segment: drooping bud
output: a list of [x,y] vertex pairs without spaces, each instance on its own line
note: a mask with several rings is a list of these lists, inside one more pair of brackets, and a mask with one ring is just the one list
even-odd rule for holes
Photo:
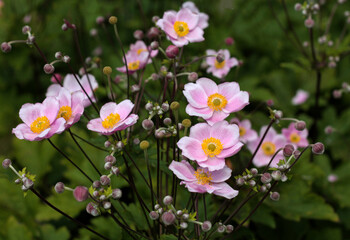
[[168,212],[163,213],[161,217],[162,221],[166,226],[171,225],[175,222],[176,217],[175,216],[172,212],[168,211]]
[[296,3],[294,6],[295,11],[300,11],[302,9],[302,5],[300,3]]
[[61,28],[63,31],[67,31],[68,29],[68,27],[66,23],[63,23],[61,27]]
[[256,176],[258,174],[258,170],[255,168],[251,168],[253,169],[250,169],[251,174],[254,176]]
[[245,181],[244,179],[240,177],[240,178],[237,179],[236,182],[238,186],[240,186],[244,185]]
[[295,150],[293,145],[291,144],[287,144],[283,149],[283,154],[285,157],[289,157],[293,154],[294,150]]
[[163,123],[167,126],[171,125],[172,124],[172,120],[169,118],[165,118],[163,121]]
[[111,207],[111,203],[112,202],[107,201],[103,202],[103,208],[106,209],[110,209]]
[[187,229],[188,225],[186,222],[181,222],[180,224],[180,228],[183,229]]
[[157,220],[159,218],[159,214],[155,211],[151,211],[149,214],[150,218],[153,220]]
[[53,73],[55,69],[53,65],[49,64],[45,64],[43,68],[43,69],[46,74],[52,74]]
[[191,72],[188,76],[188,80],[189,82],[193,82],[197,80],[198,78],[198,74],[195,72]]
[[11,51],[12,50],[12,46],[8,43],[7,42],[3,42],[1,45],[1,50],[5,53],[7,53]]
[[142,126],[145,130],[149,130],[153,128],[154,126],[154,125],[153,121],[149,119],[146,119],[142,121]]
[[212,225],[210,221],[204,221],[202,225],[201,224],[201,229],[205,232],[207,232],[211,229]]
[[162,102],[161,109],[165,112],[167,112],[169,109],[169,104],[165,102],[163,104]]
[[118,189],[113,189],[112,196],[112,198],[116,200],[121,198],[122,196],[122,191],[121,190],[117,188]]
[[160,19],[159,16],[153,16],[152,18],[152,22],[157,23],[158,20]]
[[261,182],[265,184],[271,182],[272,178],[270,173],[264,173],[261,177]]
[[299,131],[303,131],[306,127],[306,123],[303,121],[297,121],[294,126],[295,126],[295,129]]
[[73,194],[75,199],[79,202],[85,201],[89,196],[89,192],[87,188],[84,186],[78,186],[74,189]]
[[166,77],[167,80],[172,80],[174,78],[174,74],[171,72],[167,72]]
[[267,106],[272,107],[274,105],[274,101],[271,99],[270,99],[266,101]]
[[278,110],[273,113],[276,115],[274,115],[276,119],[281,119],[283,116],[283,112],[279,110]]
[[295,150],[293,153],[293,154],[295,158],[299,158],[299,157],[301,153],[299,150]]
[[11,164],[11,160],[10,159],[7,159],[3,160],[2,164],[3,168],[7,169]]
[[110,178],[108,176],[104,175],[103,174],[100,178],[100,181],[103,186],[111,184],[110,183]]
[[277,192],[272,192],[270,195],[270,199],[274,201],[278,201],[280,197],[280,194]]
[[324,131],[326,131],[324,132],[328,135],[333,133],[335,129],[331,126],[327,126]]
[[97,188],[101,187],[101,182],[97,180],[95,181],[94,181],[92,185],[94,187],[92,188]]
[[226,226],[224,225],[220,225],[217,230],[219,233],[224,233],[226,230]]
[[65,188],[63,187],[65,187],[64,183],[60,182],[57,182],[54,188],[56,192],[60,194],[61,192],[62,194],[65,190]]
[[185,220],[188,220],[189,216],[189,215],[190,214],[187,213],[183,214],[182,218]]
[[111,167],[111,172],[115,175],[119,175],[120,171],[118,167],[114,166]]
[[106,162],[104,165],[104,169],[106,170],[110,170],[112,166],[112,163],[110,162]]
[[145,105],[145,109],[148,111],[152,111],[153,109],[153,104],[150,102],[149,102]]
[[23,187],[24,185],[26,189],[30,189],[34,184],[34,182],[30,179],[25,177],[25,179],[24,177],[22,181],[23,183]]
[[169,205],[173,202],[173,198],[172,197],[168,195],[169,196],[165,196],[163,200],[163,202],[165,205]]
[[323,144],[320,142],[318,142],[312,145],[312,152],[315,154],[320,155],[324,153],[324,149],[325,149]]
[[179,52],[179,48],[177,46],[173,45],[169,45],[166,50],[166,54],[168,58],[172,59],[176,57],[177,55],[178,57]]
[[64,63],[69,63],[71,59],[68,55],[65,55],[62,60]]

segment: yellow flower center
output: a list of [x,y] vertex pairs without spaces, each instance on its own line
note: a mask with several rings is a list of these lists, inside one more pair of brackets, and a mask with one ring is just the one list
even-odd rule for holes
[[239,129],[239,133],[240,137],[244,136],[246,133],[246,129],[244,127],[240,126]]
[[30,128],[32,132],[36,133],[40,133],[50,127],[50,123],[49,119],[45,116],[41,116],[43,117],[38,117],[35,121],[31,123]]
[[135,61],[128,63],[128,69],[131,70],[138,70],[139,69],[140,61],[138,60],[136,61]]
[[292,133],[290,136],[290,141],[293,143],[298,143],[300,140],[300,136],[296,133]]
[[176,21],[174,24],[174,29],[178,36],[182,37],[186,36],[189,32],[189,28],[187,23],[185,22],[180,21]]
[[276,148],[275,144],[274,144],[271,142],[264,142],[261,147],[265,155],[273,155],[275,152]]
[[218,69],[220,69],[224,67],[225,65],[225,60],[221,62],[218,62],[215,58],[215,67]]
[[148,50],[146,49],[142,48],[137,50],[137,54],[139,55],[143,52]]
[[110,115],[105,118],[102,122],[102,126],[107,129],[112,128],[120,121],[120,115],[117,113],[111,113]]
[[215,138],[209,137],[211,138],[204,139],[201,145],[204,152],[207,156],[212,157],[213,157],[219,154],[223,150],[223,146],[220,140]]
[[56,118],[57,119],[62,117],[67,121],[71,118],[72,114],[72,110],[71,107],[67,106],[62,106],[60,109]]
[[203,185],[210,184],[210,182],[212,179],[211,173],[208,171],[203,170],[205,169],[199,169],[195,171],[194,176],[196,177],[197,181],[197,183]]
[[207,103],[209,107],[215,111],[217,111],[221,110],[226,106],[227,102],[226,98],[223,95],[216,93],[208,97]]

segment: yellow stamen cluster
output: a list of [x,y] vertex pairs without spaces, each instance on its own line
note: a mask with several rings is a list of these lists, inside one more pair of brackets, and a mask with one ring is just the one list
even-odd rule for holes
[[265,155],[269,155],[269,156],[274,154],[276,150],[276,147],[274,143],[270,142],[264,142],[261,147]]
[[215,58],[215,64],[214,62],[215,68],[220,69],[224,67],[225,65],[225,60],[221,62],[218,62]]
[[183,37],[187,35],[189,32],[189,28],[187,23],[185,22],[180,21],[176,21],[174,24],[174,29],[177,34],[179,37]]
[[136,61],[135,61],[128,63],[128,69],[130,70],[134,70],[132,71],[137,70],[138,70],[140,65],[140,61],[138,60]]
[[292,133],[290,136],[290,141],[293,143],[298,143],[300,140],[300,136],[296,133]]
[[195,171],[194,176],[196,177],[197,181],[197,183],[203,185],[210,184],[210,182],[212,179],[211,173],[208,171],[203,170],[205,169],[199,169]]
[[137,54],[139,55],[143,52],[148,50],[147,49],[141,48],[137,50]]
[[120,115],[117,113],[111,113],[110,115],[105,118],[102,122],[102,126],[107,129],[113,128],[120,120]]
[[67,121],[71,118],[72,114],[72,110],[70,106],[62,106],[59,111],[56,118],[57,119],[62,117]]
[[244,136],[246,133],[246,129],[244,127],[240,126],[239,129],[239,133],[240,137]]
[[43,117],[38,117],[35,121],[31,123],[30,127],[31,131],[38,134],[42,132],[48,128],[50,127],[50,123],[49,119],[45,116],[41,116]]
[[227,103],[227,100],[223,95],[216,93],[209,96],[207,101],[208,107],[209,107],[215,111],[217,111],[221,110],[225,107]]
[[201,145],[204,152],[207,156],[212,157],[216,156],[216,155],[220,154],[223,149],[223,146],[220,140],[216,138],[210,137],[211,138],[204,139]]

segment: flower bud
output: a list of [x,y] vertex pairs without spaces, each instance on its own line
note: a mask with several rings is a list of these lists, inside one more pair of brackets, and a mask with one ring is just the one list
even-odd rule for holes
[[110,75],[112,72],[112,68],[109,66],[105,66],[103,69],[103,74],[108,75]]
[[274,105],[274,101],[271,99],[270,99],[266,101],[267,106],[272,107]]
[[26,186],[22,185],[21,188],[21,190],[25,192],[29,190]]
[[99,34],[98,33],[97,29],[93,28],[94,29],[91,29],[89,33],[90,33],[90,36],[95,37]]
[[172,197],[168,195],[169,196],[165,196],[163,200],[163,202],[165,205],[169,205],[173,202],[173,198]]
[[120,171],[118,167],[114,166],[112,166],[111,169],[111,173],[113,173],[115,175],[119,175]]
[[233,232],[234,228],[232,225],[226,225],[226,233],[230,233]]
[[159,75],[155,73],[152,73],[151,77],[153,81],[155,81],[159,79]]
[[331,126],[327,126],[324,131],[326,131],[324,132],[328,135],[333,133],[335,129]]
[[224,233],[226,230],[226,226],[224,225],[220,225],[217,230],[219,233]]
[[107,201],[103,202],[103,208],[106,209],[110,209],[111,207],[111,203],[112,202]]
[[118,141],[115,146],[117,149],[121,150],[124,146],[123,142],[122,141]]
[[11,164],[11,160],[10,159],[7,159],[3,160],[2,164],[3,168],[7,169]]
[[287,144],[283,149],[283,154],[285,157],[289,157],[293,154],[294,150],[295,150],[293,145],[291,144]]
[[174,74],[171,72],[167,72],[166,77],[167,80],[172,80],[174,78]]
[[327,178],[328,182],[333,183],[337,181],[338,181],[338,176],[334,174],[330,174],[330,176],[329,174]]
[[225,44],[228,46],[230,46],[234,44],[234,39],[231,37],[227,37],[225,40]]
[[167,103],[162,103],[161,108],[164,112],[167,112],[169,109],[169,104]]
[[188,76],[188,80],[189,82],[193,82],[197,80],[198,78],[198,74],[195,72],[191,72]]
[[144,150],[148,149],[150,144],[149,143],[147,140],[143,140],[140,144],[140,147],[143,151]]
[[165,131],[161,129],[157,129],[155,132],[155,137],[160,139],[161,138],[165,137]]
[[271,173],[272,178],[277,181],[279,181],[280,180],[282,175],[280,171],[278,170],[274,171]]
[[255,168],[251,168],[253,169],[250,169],[251,174],[254,176],[256,176],[258,174],[258,170]]
[[12,46],[8,43],[7,42],[3,42],[1,45],[1,50],[5,53],[7,53],[11,51],[12,50]]
[[305,26],[308,28],[312,28],[314,25],[314,20],[310,17],[308,18],[304,21]]
[[180,224],[180,228],[183,229],[187,229],[188,225],[186,222],[181,222]]
[[295,150],[293,153],[293,154],[295,158],[299,158],[299,157],[301,153],[299,150]]
[[178,110],[180,106],[179,102],[175,101],[171,103],[170,108],[172,110]]
[[138,145],[140,144],[140,139],[138,138],[134,138],[133,140],[133,144]]
[[107,140],[106,142],[105,140],[104,146],[105,148],[109,148],[111,146],[111,142]]
[[65,55],[62,60],[64,63],[69,63],[71,59],[70,58],[68,55]]
[[334,90],[333,93],[333,97],[337,99],[341,98],[342,94],[342,91],[340,90]]
[[96,22],[98,25],[102,25],[103,24],[105,20],[104,17],[100,16],[99,15],[96,19]]
[[113,164],[116,162],[116,158],[115,157],[111,155],[107,155],[105,158],[105,161],[106,163],[109,162]]
[[161,206],[158,204],[157,203],[154,207],[155,210],[158,210]]
[[67,31],[68,29],[68,27],[66,23],[62,24],[61,28],[63,31]]
[[113,189],[112,196],[112,198],[116,200],[121,198],[122,196],[122,191],[121,190],[117,188],[118,189]]
[[140,40],[144,37],[144,34],[142,30],[138,30],[134,31],[133,35],[135,39]]
[[312,145],[312,152],[315,154],[320,155],[324,153],[324,145],[320,142],[318,142]]
[[152,22],[157,23],[158,20],[160,19],[159,16],[153,16],[152,18]]
[[60,182],[57,182],[54,188],[56,192],[60,194],[61,192],[62,194],[65,190],[65,188],[63,187],[65,187],[64,183]]
[[140,87],[136,84],[135,84],[131,86],[131,92],[134,93],[140,91]]
[[110,183],[110,178],[108,176],[104,175],[103,174],[100,178],[100,181],[103,186],[111,184]]
[[335,68],[336,66],[336,62],[332,61],[328,63],[328,67],[331,68]]
[[186,128],[189,128],[191,125],[191,120],[189,119],[184,119],[181,124]]
[[74,198],[79,202],[85,201],[89,196],[89,192],[87,188],[84,186],[78,186],[74,189],[73,194]]
[[279,110],[276,111],[275,109],[274,114],[276,115],[274,115],[276,119],[281,119],[283,116],[283,112]]
[[97,188],[101,187],[101,182],[97,180],[95,181],[94,181],[92,185],[94,187],[92,188]]
[[106,170],[110,170],[112,166],[112,163],[110,162],[106,162],[104,165],[104,169]]
[[46,74],[52,74],[53,73],[55,69],[53,65],[49,64],[45,64],[43,68],[43,69]]
[[212,225],[210,221],[204,221],[202,225],[201,224],[201,229],[205,232],[207,232],[211,229]]
[[117,19],[118,20],[116,16],[111,16],[109,19],[109,23],[113,25],[117,23]]
[[188,220],[189,216],[190,215],[186,213],[182,215],[182,219],[184,220]]
[[182,210],[178,210],[176,213],[176,215],[180,216],[184,213],[183,212]]
[[167,126],[171,125],[172,124],[172,120],[169,118],[165,118],[163,121],[163,123]]
[[216,57],[216,61],[219,63],[223,63],[221,62],[225,61],[225,57],[223,53],[219,52]]
[[145,105],[145,109],[148,111],[152,111],[153,109],[153,104],[150,102],[149,102]]
[[297,121],[294,126],[295,126],[295,129],[299,131],[303,131],[306,127],[306,123],[303,121]]
[[150,29],[147,34],[147,36],[149,39],[153,39],[158,37],[160,33],[159,29],[157,27],[154,27],[150,28]]
[[288,179],[288,177],[284,174],[282,174],[281,179],[282,182],[286,182]]
[[261,177],[261,182],[265,184],[268,183],[270,183],[272,179],[271,174],[269,173],[264,173]]
[[245,181],[244,179],[240,177],[240,178],[237,179],[236,182],[238,186],[240,186],[244,185]]
[[155,211],[151,211],[149,214],[150,218],[153,220],[157,220],[159,218],[159,214]]
[[154,126],[154,125],[153,121],[149,119],[146,119],[142,121],[142,127],[146,130],[151,130]]
[[18,178],[18,179],[15,180],[15,184],[19,184],[22,183],[22,180]]
[[254,187],[256,184],[257,183],[253,180],[251,180],[248,182],[251,187]]
[[270,199],[274,201],[278,201],[280,197],[280,194],[277,192],[272,192],[270,195]]
[[157,50],[159,48],[159,44],[158,41],[155,41],[151,42],[150,46],[152,50]]
[[169,45],[166,50],[166,55],[168,58],[173,59],[177,56],[178,56],[179,52],[179,48],[177,46],[173,45]]
[[296,3],[294,6],[295,11],[300,11],[302,9],[302,5],[300,3]]
[[259,190],[261,192],[266,192],[267,190],[266,186],[262,185]]
[[34,182],[30,179],[26,177],[25,176],[22,180],[23,184],[23,187],[24,185],[26,189],[30,189],[34,184]]
[[161,218],[163,222],[166,226],[171,225],[175,222],[176,217],[175,216],[172,212],[168,211],[168,212],[163,213],[161,217]]

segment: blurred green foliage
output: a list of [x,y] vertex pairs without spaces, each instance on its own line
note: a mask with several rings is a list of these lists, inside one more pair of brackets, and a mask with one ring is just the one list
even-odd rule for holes
[[[335,69],[323,69],[321,91],[321,117],[318,128],[318,141],[326,144],[326,154],[309,163],[310,155],[305,155],[293,171],[293,180],[277,186],[282,198],[278,202],[266,201],[249,222],[249,228],[243,228],[237,232],[235,239],[346,239],[350,233],[350,164],[348,158],[350,154],[350,123],[349,94],[337,99],[332,98],[332,90],[341,88],[341,82],[349,82],[350,70],[348,57],[343,57]],[[310,66],[285,36],[274,19],[267,1],[227,0],[209,1],[194,1],[201,11],[210,14],[209,28],[205,30],[206,41],[185,46],[184,57],[188,62],[192,56],[202,56],[206,49],[216,49],[225,48],[224,39],[230,36],[235,39],[235,44],[229,47],[230,53],[245,62],[241,68],[232,70],[226,79],[239,82],[242,89],[251,92],[251,104],[242,117],[250,118],[256,131],[268,123],[268,113],[261,103],[269,99],[273,100],[277,109],[283,110],[285,116],[304,119],[310,127],[312,120],[312,109],[314,105],[316,78]],[[145,0],[141,1],[81,0],[59,0],[55,1],[35,0],[5,0],[0,15],[0,42],[26,38],[21,32],[24,18],[30,16],[30,23],[38,44],[50,61],[54,59],[54,53],[59,50],[71,56],[74,69],[79,70],[80,62],[75,50],[72,31],[65,32],[60,29],[64,18],[77,25],[84,58],[91,55],[96,46],[103,46],[102,65],[121,66],[121,51],[114,37],[112,27],[106,24],[105,29],[95,23],[96,16],[118,16],[118,30],[125,46],[135,41],[132,34],[137,29],[144,29],[152,26],[151,16],[162,15],[164,11],[181,7],[182,1]],[[16,139],[10,132],[19,122],[18,111],[25,102],[42,102],[51,78],[42,71],[44,63],[35,49],[24,44],[14,44],[11,53],[0,55],[0,157],[13,159],[18,169],[25,167],[37,176],[36,188],[51,202],[74,217],[91,226],[112,239],[129,239],[128,235],[110,219],[104,216],[93,218],[85,212],[85,204],[74,201],[71,193],[54,194],[53,187],[58,180],[77,185],[90,184],[46,142],[27,142]],[[14,183],[15,175],[2,169],[0,173],[0,183],[2,191],[0,198],[0,239],[61,239],[95,239],[88,231],[79,228],[43,204],[32,193],[23,198],[23,192]],[[73,143],[66,132],[52,139],[91,176],[98,177]],[[125,198],[125,206],[115,204],[131,227],[148,228],[137,205],[130,200],[130,193]],[[296,31],[302,41],[308,41],[308,32],[304,26],[301,14],[292,10],[296,1],[286,1]],[[350,9],[348,2],[336,11],[330,34],[334,41],[340,35],[344,22],[343,12]],[[301,106],[291,106],[291,99],[299,88],[310,91],[310,99]],[[72,129],[102,147],[104,139],[80,129],[86,125],[86,119]],[[83,143],[83,147],[99,168],[103,168],[104,154]],[[208,215],[215,213],[222,199],[207,195]],[[97,93],[103,103],[105,93],[101,72],[95,68],[94,73],[101,86]],[[280,1],[271,1],[280,21],[286,26],[285,18]],[[179,187],[178,205],[185,207],[189,194],[183,187]],[[249,203],[236,218],[238,222],[244,219],[256,204],[257,200]],[[328,1],[322,10],[324,20],[329,16],[333,1]],[[140,194],[149,201],[150,197],[144,184],[139,178]],[[327,176],[332,173],[336,174],[340,180],[334,183],[327,182]],[[113,186],[123,188],[127,186],[127,182],[113,180]],[[69,72],[62,63],[56,67],[56,71],[63,74]],[[334,133],[327,135],[323,132],[327,125],[336,129]],[[142,152],[136,148],[132,155],[142,161]],[[93,28],[98,29],[98,37],[91,37],[88,32]],[[346,37],[341,49],[348,50],[350,38]],[[154,95],[159,91],[159,85],[151,83]],[[155,166],[155,152],[150,151],[151,163]],[[124,93],[118,88],[117,99],[122,99]],[[316,37],[321,36],[322,30],[316,28]],[[180,116],[185,117],[183,100]],[[243,190],[235,203],[246,195]],[[199,69],[199,63],[191,67],[193,71]],[[152,72],[150,67],[144,74],[148,77]],[[200,76],[208,76],[204,71],[199,71]],[[326,21],[320,22],[324,30]],[[140,132],[140,140],[146,135]],[[247,114],[257,108],[253,115]],[[236,209],[235,204],[228,210]],[[170,43],[165,41],[164,48]],[[287,126],[283,122],[280,128]],[[166,163],[161,167],[166,170]],[[89,109],[89,114],[95,114]]]

